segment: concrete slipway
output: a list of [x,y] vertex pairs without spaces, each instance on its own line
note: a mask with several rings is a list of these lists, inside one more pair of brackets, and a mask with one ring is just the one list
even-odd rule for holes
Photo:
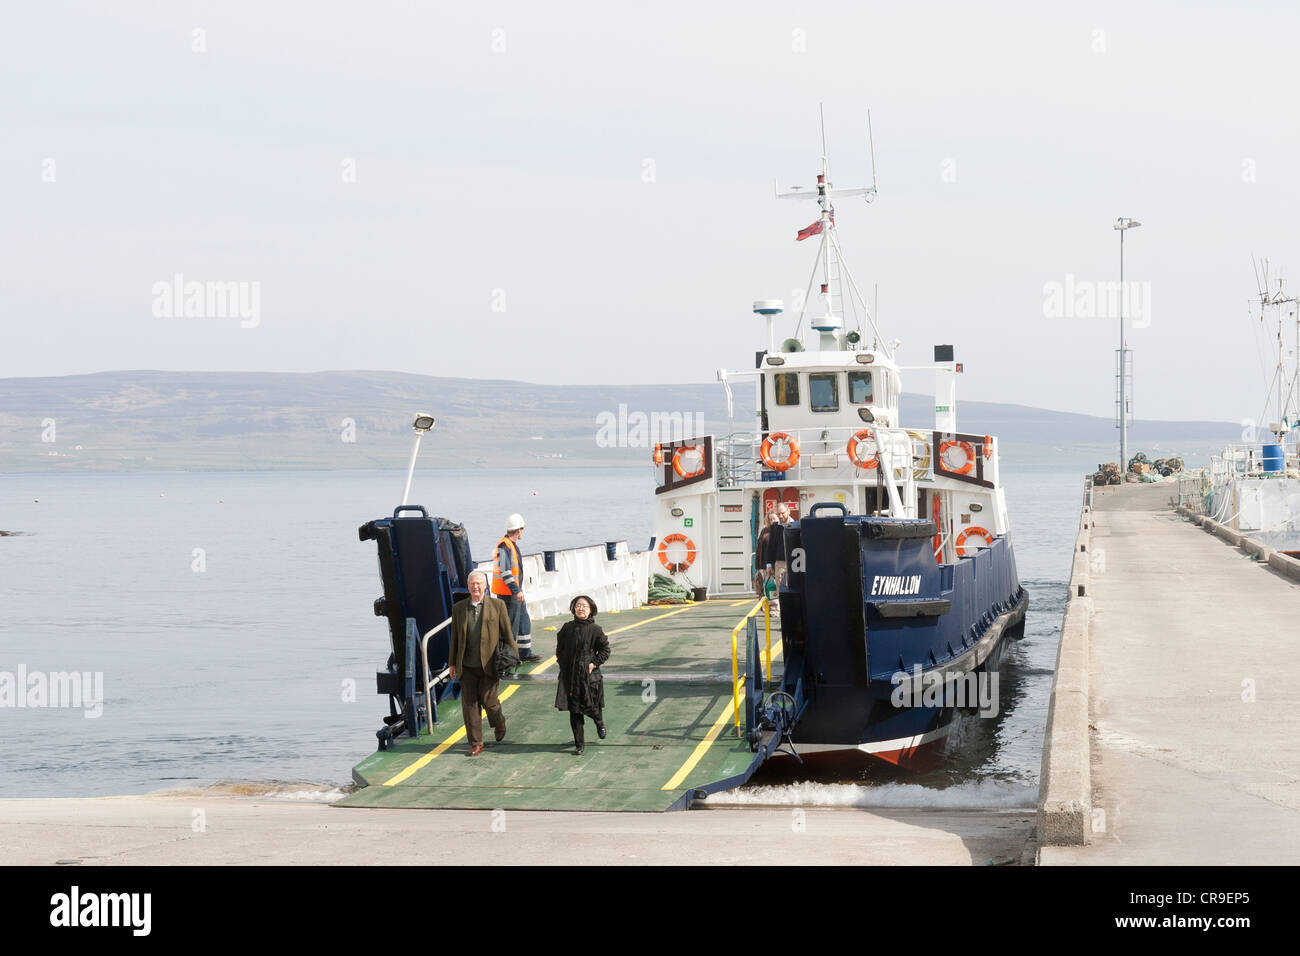
[[1294,665],[1300,634],[1300,562],[1269,552],[1221,528],[1207,535],[1188,514],[1171,509],[1169,483],[1096,488],[1083,510],[1045,748],[1039,822],[1041,864],[1294,864],[1300,862],[1300,687]]

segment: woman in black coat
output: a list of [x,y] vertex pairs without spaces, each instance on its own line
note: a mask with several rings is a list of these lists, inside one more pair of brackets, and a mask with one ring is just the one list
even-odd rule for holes
[[609,642],[601,627],[594,622],[597,611],[595,601],[585,595],[579,595],[569,604],[574,619],[562,626],[557,635],[556,656],[559,670],[555,705],[557,709],[569,711],[576,752],[580,756],[584,751],[584,716],[592,717],[601,740],[607,736],[602,714],[604,705],[603,679],[599,668],[610,656]]

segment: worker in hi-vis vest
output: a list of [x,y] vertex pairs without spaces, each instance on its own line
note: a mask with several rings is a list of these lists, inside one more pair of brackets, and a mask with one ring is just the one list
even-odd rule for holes
[[528,619],[525,596],[522,589],[521,559],[518,544],[524,529],[524,521],[520,513],[510,514],[506,522],[506,533],[498,542],[494,559],[492,582],[492,593],[506,603],[512,633],[515,637],[521,662],[534,662],[540,660],[540,656],[533,654],[531,646],[531,623]]

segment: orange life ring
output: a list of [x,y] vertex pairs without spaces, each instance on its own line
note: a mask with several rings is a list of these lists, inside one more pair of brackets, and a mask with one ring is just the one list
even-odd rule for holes
[[860,444],[869,440],[875,442],[874,432],[869,428],[864,428],[853,435],[849,441],[846,450],[849,458],[855,466],[867,470],[876,469],[879,464],[878,457],[874,454],[867,458],[860,458],[858,453]]
[[[784,432],[773,432],[763,441],[760,452],[761,461],[769,468],[783,473],[798,463],[800,456],[800,445],[798,439]],[[775,460],[770,456],[773,445],[780,441],[785,441],[789,449],[787,457],[780,461]]]
[[[705,473],[706,467],[704,459],[704,450],[702,446],[683,446],[676,449],[673,454],[673,469],[680,478],[689,479],[697,477]],[[699,468],[689,472],[684,470],[681,464],[682,453],[689,451],[698,451],[700,455],[700,463]]]
[[984,436],[983,451],[984,458],[987,460],[991,458],[992,451],[993,439],[991,435]]
[[657,442],[652,458],[653,464],[657,466],[662,465],[664,460],[663,455],[662,444]]
[[943,537],[941,531],[941,501],[938,492],[933,492],[932,516],[936,526],[936,533],[933,539],[933,551],[937,563],[942,563],[942,556],[941,552]]
[[[689,568],[694,562],[696,555],[696,549],[693,541],[683,534],[675,533],[665,537],[660,543],[658,549],[658,557],[665,569],[671,574],[677,574]],[[668,544],[684,543],[686,550],[686,557],[684,561],[675,563],[669,561],[667,554]]]
[[[975,451],[970,443],[962,440],[952,440],[941,443],[939,450],[939,461],[943,471],[954,474],[963,475],[968,474],[973,470],[976,459]],[[959,468],[949,467],[944,457],[949,448],[959,448],[966,454],[966,462]]]
[[964,557],[968,556],[965,548],[966,539],[970,536],[978,536],[983,538],[987,543],[985,546],[991,545],[995,537],[988,530],[978,526],[972,526],[963,530],[956,539],[955,547],[957,553],[960,557]]

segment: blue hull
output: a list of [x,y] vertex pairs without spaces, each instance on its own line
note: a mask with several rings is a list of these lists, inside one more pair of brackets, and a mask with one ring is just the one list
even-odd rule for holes
[[800,751],[858,750],[892,763],[921,768],[941,758],[948,731],[958,710],[993,715],[999,710],[997,671],[1006,641],[1022,633],[1027,596],[1019,583],[1011,543],[1007,536],[952,564],[936,564],[931,541],[936,529],[933,522],[836,514],[804,518],[787,532],[787,553],[803,555],[802,563],[793,560],[780,599],[785,662],[783,689],[807,702],[791,737]]

